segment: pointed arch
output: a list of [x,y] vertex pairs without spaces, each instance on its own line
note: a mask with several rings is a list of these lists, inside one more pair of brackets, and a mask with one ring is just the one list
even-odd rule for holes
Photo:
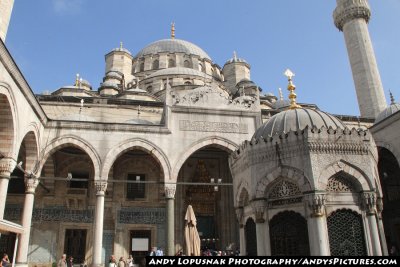
[[11,87],[7,84],[3,82],[0,82],[0,153],[0,157],[17,158],[18,152],[17,146],[18,120],[18,114],[17,112],[15,96],[13,95]]
[[171,178],[175,180],[177,179],[179,171],[187,159],[195,152],[200,149],[210,145],[214,145],[230,153],[238,149],[239,146],[231,141],[227,139],[220,137],[212,136],[214,137],[208,137],[197,141],[191,144],[188,149],[185,150],[178,158],[178,160],[174,166],[174,167]]
[[90,158],[92,162],[94,169],[94,179],[96,180],[100,178],[100,171],[101,161],[96,150],[95,151],[94,147],[85,140],[77,136],[72,135],[68,135],[63,137],[57,138],[48,144],[41,154],[43,156],[40,160],[38,172],[36,173],[40,174],[42,169],[48,158],[51,155],[57,150],[67,146],[73,146],[78,148],[85,152]]
[[350,177],[355,178],[356,182],[363,191],[372,191],[376,188],[370,183],[375,179],[368,179],[367,175],[361,170],[355,166],[343,160],[338,161],[333,163],[323,170],[320,175],[318,179],[317,189],[324,190],[327,188],[330,178],[336,174],[342,172],[349,175]]
[[109,173],[111,168],[118,157],[127,151],[136,148],[144,151],[148,153],[154,157],[159,163],[162,169],[164,176],[165,181],[170,181],[170,176],[171,168],[168,159],[163,151],[158,147],[154,144],[144,139],[138,138],[134,138],[125,141],[121,143],[108,152],[101,172],[101,179],[108,179]]
[[236,200],[235,207],[244,207],[249,202],[250,198],[249,190],[247,182],[242,182],[239,186],[238,188]]
[[385,142],[381,141],[376,141],[375,139],[375,143],[377,147],[381,147],[385,148],[391,152],[394,155],[398,162],[398,163],[400,167],[400,150],[399,152],[396,148],[389,144]]
[[273,170],[268,172],[262,180],[257,183],[256,188],[256,198],[261,198],[265,197],[265,194],[270,187],[275,184],[275,182],[278,178],[282,177],[282,179],[288,180],[296,184],[302,192],[311,191],[312,187],[309,179],[305,175],[303,171],[293,167],[284,165]]

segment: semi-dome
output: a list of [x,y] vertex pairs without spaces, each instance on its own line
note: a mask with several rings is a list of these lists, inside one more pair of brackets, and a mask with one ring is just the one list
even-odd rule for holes
[[261,137],[261,136],[265,137],[277,135],[291,131],[302,130],[308,126],[309,128],[315,127],[319,129],[323,126],[326,128],[332,127],[334,130],[341,129],[345,129],[344,124],[337,118],[329,114],[319,110],[304,108],[296,108],[283,111],[273,116],[256,131],[253,137],[257,139]]
[[400,109],[400,104],[393,102],[392,102],[390,106],[389,106],[380,113],[378,115],[375,121],[375,124],[385,119],[395,113],[399,111]]
[[211,60],[210,56],[206,52],[196,45],[187,41],[182,40],[178,39],[164,39],[152,43],[147,46],[140,51],[135,57],[142,57],[148,55],[162,53],[164,52],[169,53],[181,53],[197,55],[201,58],[205,58]]

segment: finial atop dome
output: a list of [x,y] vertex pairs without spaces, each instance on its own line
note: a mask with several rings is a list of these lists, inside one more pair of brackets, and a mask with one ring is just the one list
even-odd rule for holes
[[287,69],[284,73],[284,74],[288,79],[288,81],[289,83],[287,88],[289,91],[290,92],[289,97],[291,103],[289,109],[293,109],[300,108],[302,107],[296,103],[296,100],[297,96],[294,92],[296,88],[297,87],[293,84],[292,79],[295,75],[290,69]]
[[173,21],[171,24],[171,39],[175,39],[175,24]]
[[77,73],[76,76],[75,84],[74,84],[77,88],[79,85],[79,79],[80,81],[79,77],[79,73]]
[[395,100],[391,91],[389,90],[390,95],[391,105],[395,104]]
[[120,48],[122,51],[123,47],[123,42],[121,40],[120,44]]
[[233,51],[233,57],[234,61],[237,61],[237,55],[236,51]]

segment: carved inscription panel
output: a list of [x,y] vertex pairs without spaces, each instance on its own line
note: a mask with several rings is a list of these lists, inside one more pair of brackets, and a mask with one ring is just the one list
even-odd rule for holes
[[179,129],[182,131],[190,131],[211,132],[234,133],[240,133],[247,134],[248,132],[248,126],[249,125],[240,123],[216,122],[200,121],[180,120],[179,123]]

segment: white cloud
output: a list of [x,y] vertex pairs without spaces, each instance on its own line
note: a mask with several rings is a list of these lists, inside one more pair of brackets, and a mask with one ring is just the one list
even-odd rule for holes
[[82,5],[84,0],[53,0],[53,7],[55,12],[61,14],[76,14],[80,12],[82,8]]

